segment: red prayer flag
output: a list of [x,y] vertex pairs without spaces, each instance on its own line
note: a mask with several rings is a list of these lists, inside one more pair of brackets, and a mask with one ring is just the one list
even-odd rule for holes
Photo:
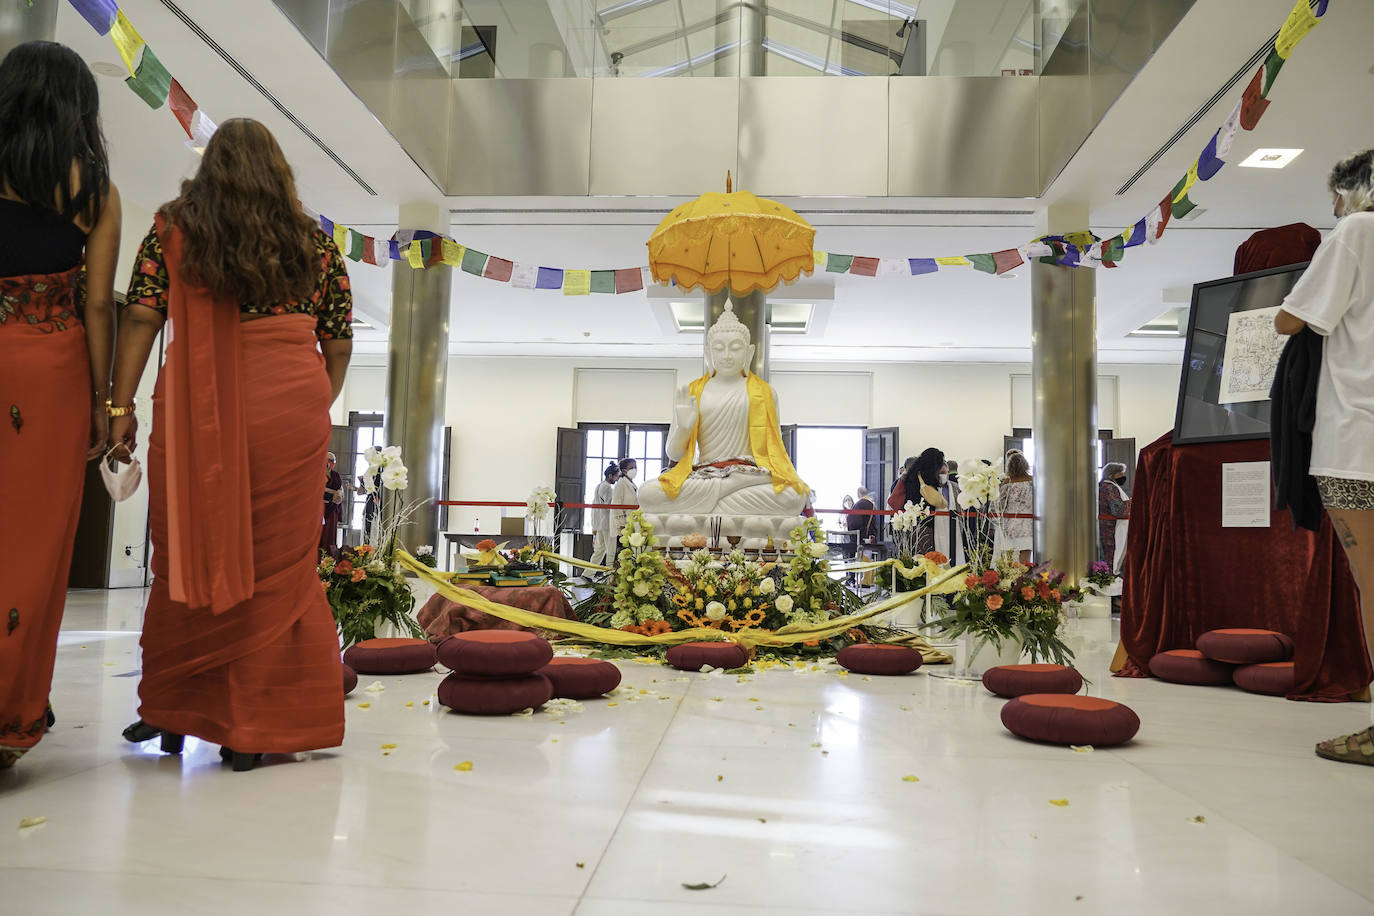
[[172,112],[189,137],[193,136],[191,128],[191,121],[198,106],[189,96],[174,77],[170,84],[168,100]]
[[364,236],[362,256],[362,260],[366,263],[374,265],[378,264],[376,256],[376,240],[372,237],[368,236]]
[[855,256],[852,261],[849,272],[854,275],[859,275],[872,277],[876,276],[879,264],[879,259],[874,257],[865,257]]
[[489,255],[482,277],[502,282],[508,282],[511,278],[513,267],[512,261]]
[[628,268],[614,270],[615,293],[620,294],[643,289],[643,276],[640,268]]
[[1249,131],[1254,129],[1270,103],[1262,94],[1262,80],[1264,68],[1260,67],[1243,93],[1240,116],[1240,124],[1243,129]]
[[996,274],[1000,275],[1021,265],[1023,260],[1019,250],[1014,248],[992,253]]
[[1170,219],[1172,214],[1172,198],[1174,193],[1171,189],[1163,199],[1160,204],[1161,218],[1156,230],[1155,237],[1157,239],[1161,238]]

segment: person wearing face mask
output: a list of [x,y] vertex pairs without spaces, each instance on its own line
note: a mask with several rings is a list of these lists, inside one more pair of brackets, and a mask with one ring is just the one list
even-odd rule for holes
[[1113,572],[1119,575],[1123,564],[1126,545],[1128,521],[1130,514],[1130,499],[1125,490],[1126,468],[1123,463],[1113,462],[1105,466],[1098,491],[1099,537],[1100,546],[1099,560],[1111,564]]
[[601,508],[614,502],[614,486],[621,474],[618,462],[612,462],[603,472],[603,480],[595,489],[595,502],[598,506],[592,513],[594,533],[591,563],[604,565],[616,555],[615,538],[611,528],[611,513],[609,509]]
[[957,468],[957,462],[948,461],[941,468],[938,477],[938,491],[951,513],[948,517],[943,516],[935,518],[934,540],[935,550],[945,555],[956,565],[963,562],[964,551],[959,534],[958,517],[954,514],[959,511],[959,499],[960,489],[951,472],[951,468]]
[[[638,489],[635,480],[637,472],[637,462],[631,458],[624,458],[619,463],[619,476],[615,482],[610,503],[618,505],[639,505]],[[610,522],[611,555],[615,556],[620,551],[616,541],[620,535],[632,510],[624,509],[611,509]]]

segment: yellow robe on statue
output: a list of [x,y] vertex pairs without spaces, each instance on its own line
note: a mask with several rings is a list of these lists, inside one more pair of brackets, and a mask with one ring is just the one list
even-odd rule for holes
[[[774,492],[780,492],[789,487],[805,497],[810,492],[800,478],[786,451],[782,440],[774,396],[770,384],[751,372],[747,377],[748,409],[748,435],[751,453],[756,465],[770,471]],[[663,473],[658,479],[666,495],[676,500],[684,483],[693,471],[701,422],[700,415],[702,393],[712,376],[705,375],[692,382],[688,388],[698,405],[698,418],[682,457],[673,468]]]

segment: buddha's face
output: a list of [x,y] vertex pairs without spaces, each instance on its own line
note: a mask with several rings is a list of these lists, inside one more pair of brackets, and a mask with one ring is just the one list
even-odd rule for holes
[[729,375],[742,374],[744,369],[752,360],[754,348],[745,338],[737,334],[722,334],[714,336],[708,345],[712,366],[716,372]]

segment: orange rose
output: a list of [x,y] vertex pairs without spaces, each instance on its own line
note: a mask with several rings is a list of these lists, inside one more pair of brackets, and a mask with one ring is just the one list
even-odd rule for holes
[[368,577],[364,568],[356,568],[353,572],[351,578],[352,582],[357,583],[362,581]]
[[481,552],[486,552],[495,550],[497,545],[493,539],[485,539],[475,544],[475,549]]
[[978,576],[974,575],[968,575],[964,581],[964,587],[970,589],[976,587],[980,581]]
[[366,544],[358,546],[354,549],[354,553],[360,556],[366,556],[374,552],[376,548],[371,545]]
[[1000,581],[1000,577],[996,570],[990,570],[984,572],[981,580],[984,585],[988,587],[996,587]]
[[987,602],[987,607],[991,610],[995,611],[1001,608],[1004,602],[1002,596],[994,594],[988,597]]
[[1056,601],[1060,601],[1062,597],[1060,590],[1056,588],[1051,590],[1051,598]]
[[352,574],[354,567],[350,560],[341,560],[334,568],[334,574],[341,576],[348,576]]
[[1034,599],[1035,593],[1034,589],[1029,586],[1026,586],[1021,588],[1021,596],[1026,600]]
[[932,551],[925,553],[924,557],[936,565],[943,565],[948,562],[948,557],[937,551]]

